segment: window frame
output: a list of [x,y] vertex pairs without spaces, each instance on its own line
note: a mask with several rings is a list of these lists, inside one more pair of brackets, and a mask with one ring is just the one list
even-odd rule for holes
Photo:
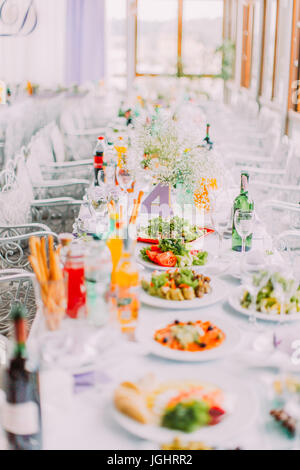
[[240,84],[242,88],[251,89],[251,79],[252,61],[253,39],[254,15],[254,3],[250,0],[245,0],[242,5],[243,10],[242,17],[243,24],[242,31],[242,37],[241,60],[241,71]]
[[262,36],[262,48],[260,70],[260,80],[258,96],[263,99],[265,98],[269,101],[274,101],[276,98],[276,78],[278,59],[278,52],[279,30],[280,0],[275,0],[276,4],[275,30],[274,41],[274,53],[272,67],[272,77],[271,92],[271,96],[267,97],[265,95],[265,90],[266,86],[265,82],[266,78],[265,73],[266,68],[267,52],[266,44],[268,43],[269,39],[268,35],[269,33],[269,29],[266,25],[270,23],[269,22],[268,14],[270,13],[270,7],[269,2],[273,0],[263,0],[263,13]]
[[[289,110],[299,113],[300,111],[300,71],[300,0],[293,0],[292,23],[291,46],[290,60],[289,81],[288,104]],[[298,96],[297,103],[293,103],[294,89]],[[292,88],[293,81],[298,81],[296,88]]]
[[[178,76],[176,77],[199,78],[221,78],[221,71],[220,75],[210,74],[188,74],[184,73],[182,62],[182,51],[183,29],[183,10],[184,0],[177,0],[178,19],[177,34],[177,59],[176,72],[175,74],[161,73],[142,73],[138,72],[137,68],[138,32],[138,1],[140,0],[135,0],[135,32],[134,30],[135,38],[135,50],[134,71],[135,77],[171,77]],[[225,25],[224,21],[226,8],[226,0],[223,0],[223,29],[222,36],[224,39],[224,31]]]

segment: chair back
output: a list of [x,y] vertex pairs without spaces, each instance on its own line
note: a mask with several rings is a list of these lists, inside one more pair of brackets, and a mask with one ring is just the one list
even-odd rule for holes
[[[35,284],[35,277],[33,274],[23,270],[17,269],[13,269],[9,270],[0,270],[0,335],[10,336],[13,326],[10,317],[11,308],[14,303],[18,302],[25,306],[27,311],[27,315],[26,318],[28,326],[30,327],[36,313],[37,305],[36,299],[37,295],[37,287]],[[0,355],[4,353],[1,348],[0,350]],[[1,343],[2,337],[0,336]]]

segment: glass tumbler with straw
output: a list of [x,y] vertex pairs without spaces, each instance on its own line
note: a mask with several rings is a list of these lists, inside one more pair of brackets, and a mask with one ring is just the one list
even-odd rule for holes
[[242,274],[244,268],[245,260],[245,254],[246,240],[249,235],[253,232],[254,218],[254,211],[244,211],[239,209],[235,211],[234,217],[234,221],[236,229],[238,233],[242,240],[242,257],[240,267],[240,273]]

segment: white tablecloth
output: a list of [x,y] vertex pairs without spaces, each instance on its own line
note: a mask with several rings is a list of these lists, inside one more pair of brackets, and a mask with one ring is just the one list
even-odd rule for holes
[[[91,388],[80,394],[74,395],[71,374],[63,370],[55,369],[41,372],[41,379],[44,437],[45,449],[156,449],[158,445],[141,440],[124,430],[114,421],[111,412],[112,391],[116,384],[129,377],[133,372],[140,371],[141,377],[147,369],[154,372],[164,367],[190,368],[191,373],[205,377],[205,370],[213,371],[217,377],[219,373],[227,374],[230,382],[230,377],[237,378],[254,388],[259,400],[259,411],[254,423],[246,430],[241,433],[236,428],[236,436],[227,443],[225,435],[223,445],[228,448],[240,446],[246,449],[282,449],[292,447],[293,443],[275,425],[269,415],[270,407],[267,382],[272,380],[272,371],[264,368],[249,368],[243,358],[245,352],[249,351],[257,333],[248,328],[248,319],[232,309],[226,300],[205,309],[208,318],[212,314],[227,318],[240,328],[242,335],[242,340],[233,354],[221,360],[207,363],[176,363],[143,353],[142,348],[133,342],[121,348],[119,352],[111,351],[111,357],[101,361],[101,356],[96,367],[109,375],[110,383],[100,388]],[[162,317],[166,312],[142,305],[140,316],[140,322],[151,322],[155,318]],[[226,297],[239,285],[239,280],[225,274],[222,278],[227,284]],[[210,235],[205,239],[204,248],[213,254],[217,247],[216,235]],[[40,328],[41,317],[38,315],[31,332],[30,343],[34,344]],[[275,324],[263,322],[266,329],[272,330]],[[230,254],[230,240],[225,240],[226,250]],[[232,258],[236,260],[241,256],[237,253],[232,253]],[[259,247],[260,241],[254,239],[254,247]]]

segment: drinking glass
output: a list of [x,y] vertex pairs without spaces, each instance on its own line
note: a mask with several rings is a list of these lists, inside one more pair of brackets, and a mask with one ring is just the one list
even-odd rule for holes
[[238,233],[242,240],[242,251],[241,272],[243,271],[245,253],[245,249],[246,241],[247,237],[251,234],[253,230],[254,218],[254,211],[245,211],[238,209],[235,213],[234,217],[234,221],[236,229]]
[[242,280],[245,287],[251,296],[250,314],[249,319],[249,324],[253,327],[257,329],[258,327],[257,320],[256,316],[257,308],[256,304],[257,296],[260,291],[266,284],[270,276],[268,271],[255,272],[251,271],[243,272]]
[[91,187],[87,193],[88,205],[88,206],[91,216],[97,220],[103,218],[107,213],[107,196],[104,188],[95,186],[96,187]]
[[281,274],[277,272],[272,277],[272,282],[274,286],[275,292],[275,296],[279,299],[280,303],[280,312],[279,317],[278,326],[282,326],[285,320],[286,308],[297,287],[294,279],[281,276]]
[[122,190],[126,192],[130,189],[134,181],[134,174],[132,170],[127,167],[122,166],[121,168],[117,166],[117,169],[116,174],[118,183],[121,189]]
[[224,234],[228,226],[231,216],[231,206],[232,206],[231,202],[225,199],[221,201],[219,197],[216,201],[212,200],[212,209],[211,216],[213,227],[218,234],[219,238],[219,249],[218,258],[221,258],[223,250],[223,246]]
[[66,287],[66,283],[64,279],[56,281],[48,281],[44,283],[40,287],[40,296],[42,309],[44,316],[46,328],[51,331],[55,331],[60,329],[62,321],[65,317],[67,304]]
[[124,191],[126,195],[126,209],[128,213],[129,199],[129,192],[135,180],[134,174],[133,170],[125,166],[121,166],[123,167],[117,167],[116,173],[116,177],[120,187],[122,191]]

